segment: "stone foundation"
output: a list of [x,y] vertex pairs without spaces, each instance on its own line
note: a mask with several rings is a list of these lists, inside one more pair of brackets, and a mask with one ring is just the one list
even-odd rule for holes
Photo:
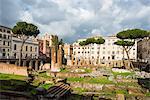
[[0,63],[0,73],[8,74],[12,74],[19,75],[28,76],[27,71],[27,67],[23,67],[17,66],[12,64]]

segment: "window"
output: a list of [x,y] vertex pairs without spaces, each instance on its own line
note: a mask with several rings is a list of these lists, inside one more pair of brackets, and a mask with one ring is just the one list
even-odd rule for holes
[[6,39],[6,35],[4,33],[4,39]]
[[32,51],[32,45],[30,48],[30,51]]
[[110,57],[107,58],[110,59]]
[[7,31],[7,33],[10,33],[10,31]]
[[8,51],[9,53],[9,48]]
[[99,54],[99,52],[96,53]]
[[105,49],[105,47],[102,48]]
[[112,59],[115,59],[115,56],[112,56]]
[[9,47],[9,43],[8,41],[8,45]]
[[35,47],[35,53],[37,51],[37,47]]
[[26,51],[28,51],[28,46],[26,46]]
[[14,57],[16,57],[16,53],[14,53]]
[[105,56],[103,56],[103,59],[105,59]]
[[26,53],[25,58],[28,56]]
[[5,41],[3,41],[3,45],[5,45]]
[[17,46],[18,45],[14,44],[14,50],[16,50]]
[[5,32],[5,29],[2,31]]
[[3,52],[5,52],[5,49],[3,49]]
[[8,36],[8,40],[10,37],[11,36]]
[[0,32],[2,32],[2,29],[0,29]]
[[5,53],[3,53],[2,56],[5,57]]
[[80,53],[79,51],[78,53]]
[[114,50],[113,52],[112,50],[112,54],[115,54]]
[[2,38],[2,34],[0,34],[0,38]]

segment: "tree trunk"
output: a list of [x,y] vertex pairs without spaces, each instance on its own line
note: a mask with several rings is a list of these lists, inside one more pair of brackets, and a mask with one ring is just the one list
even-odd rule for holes
[[[133,66],[133,64],[130,59],[129,54],[129,53],[125,47],[124,49],[127,55],[128,60],[131,65],[131,69],[135,68]],[[129,67],[130,67],[130,66],[129,65]]]
[[19,54],[19,66],[21,66],[22,56],[22,52],[23,46],[25,42],[25,41],[22,40],[22,42]]
[[124,51],[125,51],[123,47],[123,66],[125,67],[124,55]]

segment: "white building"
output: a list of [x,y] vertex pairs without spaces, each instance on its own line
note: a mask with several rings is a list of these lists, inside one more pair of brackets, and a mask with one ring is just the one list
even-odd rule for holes
[[[5,58],[18,58],[19,56],[20,49],[22,41],[19,38],[15,37],[11,30],[12,29],[4,26],[0,26],[0,59]],[[36,59],[39,55],[39,48],[38,41],[37,41],[31,37],[25,42],[25,43],[23,47],[22,54],[22,58],[30,57],[35,58],[36,56]]]
[[4,26],[0,26],[0,59],[3,58],[8,58],[10,56],[11,46],[11,37],[12,33],[10,28]]
[[[81,46],[80,47],[79,42],[86,40],[85,39],[81,39],[74,43],[73,44],[73,55],[75,59],[89,59],[96,64],[105,63],[115,60],[118,60],[127,59],[127,56],[125,52],[123,50],[121,46],[118,46],[113,43],[120,39],[116,38],[118,37],[113,36],[110,36],[106,37],[102,37],[105,39],[105,43],[100,45],[98,44],[90,44],[86,46]],[[130,51],[129,56],[130,54],[130,59],[135,60],[137,60],[137,42],[135,42],[135,44]],[[124,52],[124,56],[123,57],[123,52]]]
[[[29,38],[24,44],[22,51],[22,58],[24,59],[28,57],[33,58],[37,58],[39,55],[39,48],[38,41],[31,38]],[[19,38],[15,37],[12,37],[12,47],[11,56],[15,58],[19,58],[19,55],[21,47],[22,42]]]

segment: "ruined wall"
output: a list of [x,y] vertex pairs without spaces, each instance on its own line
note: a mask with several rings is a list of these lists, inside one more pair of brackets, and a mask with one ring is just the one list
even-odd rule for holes
[[28,76],[27,71],[27,67],[23,67],[17,66],[12,64],[0,63],[0,73],[8,74],[12,74],[19,75]]

